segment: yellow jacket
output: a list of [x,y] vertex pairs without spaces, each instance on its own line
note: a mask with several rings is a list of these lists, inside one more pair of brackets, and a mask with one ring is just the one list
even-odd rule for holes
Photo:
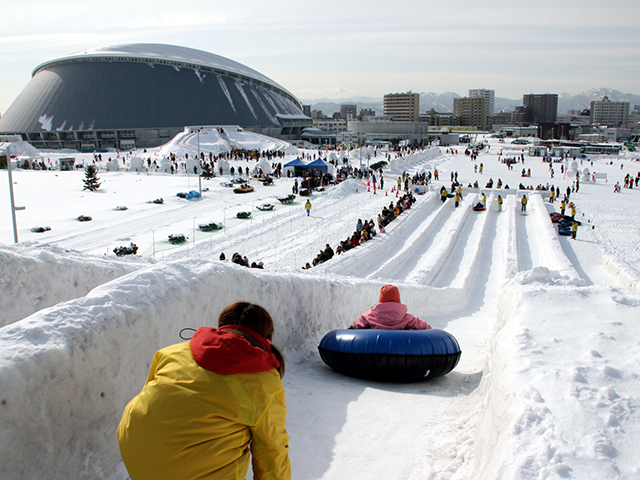
[[288,445],[289,438],[285,426],[286,409],[284,387],[276,369],[251,373],[218,374],[201,366],[196,362],[188,341],[162,349],[156,353],[147,382],[140,394],[127,405],[118,429],[120,452],[132,480],[233,479],[245,479],[251,455],[255,480],[287,480],[291,478]]

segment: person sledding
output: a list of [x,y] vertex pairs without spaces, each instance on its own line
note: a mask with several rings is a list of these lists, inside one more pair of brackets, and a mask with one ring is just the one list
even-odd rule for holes
[[372,329],[392,329],[399,330],[403,329],[414,330],[430,329],[432,327],[426,322],[411,314],[409,315],[407,306],[401,303],[399,290],[396,286],[388,284],[382,287],[380,291],[379,302],[368,310],[356,320],[350,328],[359,329],[371,328]]

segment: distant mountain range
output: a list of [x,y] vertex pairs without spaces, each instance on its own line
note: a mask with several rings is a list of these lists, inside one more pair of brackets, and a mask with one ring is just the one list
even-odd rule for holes
[[[563,115],[570,110],[581,110],[590,108],[590,102],[602,100],[605,95],[613,102],[628,101],[632,107],[640,104],[640,95],[624,93],[617,90],[605,88],[595,88],[577,94],[561,93],[558,99],[558,114]],[[383,98],[356,96],[350,98],[301,100],[304,105],[311,105],[311,110],[319,110],[329,117],[335,112],[340,112],[340,104],[356,104],[358,112],[363,109],[372,109],[378,117],[383,115]],[[447,92],[439,94],[431,92],[424,93],[420,94],[420,114],[432,109],[437,112],[450,114],[453,110],[453,99],[463,97],[455,92]],[[495,97],[495,112],[512,112],[516,106],[522,106],[522,98],[516,100],[500,97]]]

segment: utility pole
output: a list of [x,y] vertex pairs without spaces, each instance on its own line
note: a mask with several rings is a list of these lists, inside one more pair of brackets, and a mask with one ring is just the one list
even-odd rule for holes
[[12,176],[11,156],[10,149],[11,145],[10,144],[7,150],[8,154],[7,159],[7,164],[9,184],[10,199],[14,238],[14,243],[18,243],[17,225],[15,211],[18,210],[24,210],[25,207],[15,207]]

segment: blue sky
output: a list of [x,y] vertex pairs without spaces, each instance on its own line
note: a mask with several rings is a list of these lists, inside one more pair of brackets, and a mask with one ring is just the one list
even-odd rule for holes
[[0,36],[0,112],[4,112],[30,79],[32,70],[42,62],[84,49],[128,43],[166,43],[200,49],[231,58],[265,74],[302,99],[346,98],[358,95],[381,98],[385,93],[405,91],[467,94],[469,88],[494,88],[496,96],[517,99],[524,93],[577,93],[592,88],[606,87],[640,95],[640,2],[636,0],[610,0],[606,2],[587,0],[486,1],[452,0],[339,1],[307,2],[302,0],[170,1],[51,1],[26,0],[2,6]]

